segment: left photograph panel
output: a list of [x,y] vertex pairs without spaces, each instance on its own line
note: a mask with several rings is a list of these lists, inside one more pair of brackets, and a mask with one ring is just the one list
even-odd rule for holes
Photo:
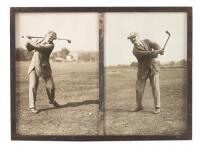
[[14,91],[15,98],[12,98],[12,105],[15,105],[15,109],[12,110],[13,117],[15,121],[14,126],[15,136],[81,136],[97,135],[98,133],[97,120],[99,108],[99,44],[98,13],[72,12],[18,12],[14,14],[14,32],[11,32],[14,43],[13,50],[15,57],[11,57],[15,62],[13,69],[15,69],[15,93]]

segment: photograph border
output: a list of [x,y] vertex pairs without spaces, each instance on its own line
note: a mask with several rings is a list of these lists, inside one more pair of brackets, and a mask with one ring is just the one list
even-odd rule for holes
[[[133,140],[192,140],[192,7],[10,7],[10,69],[11,75],[10,73],[11,93],[11,140],[32,140],[45,141],[49,140],[58,141],[119,141],[124,140],[122,141]],[[84,136],[67,136],[63,135],[41,136],[24,136],[16,134],[16,88],[15,49],[15,17],[16,13],[20,13],[22,12],[29,13],[33,12],[38,13],[46,12],[50,13],[57,12],[71,12],[75,13],[82,12],[94,12],[98,13],[115,12],[183,12],[187,13],[187,93],[187,132],[183,135],[178,136],[158,135],[114,135],[106,135]],[[100,118],[102,118],[104,122],[104,90],[104,40],[103,33],[104,35],[103,29],[99,29],[99,113],[101,113]]]

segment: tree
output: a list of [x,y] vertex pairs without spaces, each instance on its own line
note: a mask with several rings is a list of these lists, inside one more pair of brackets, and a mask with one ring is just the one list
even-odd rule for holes
[[138,63],[133,61],[130,65],[132,67],[137,67]]
[[70,52],[67,48],[63,47],[59,52],[58,50],[58,56],[61,58],[66,59],[66,57]]
[[80,52],[78,58],[80,61],[86,61],[89,62],[87,61],[93,62],[97,61],[99,56],[98,53],[99,52],[91,52],[83,51],[85,52]]
[[66,58],[66,57],[70,52],[67,48],[63,47],[62,49],[56,52],[53,52],[51,55],[51,59],[54,60],[57,58],[67,59]]
[[170,61],[169,64],[170,68],[171,67],[175,66],[176,63],[174,61]]
[[184,59],[181,60],[176,63],[178,66],[187,67],[187,61]]
[[33,56],[33,52],[30,52],[22,48],[16,48],[16,52],[15,56],[16,54],[15,58],[16,56],[16,61],[26,61],[31,60],[32,56]]

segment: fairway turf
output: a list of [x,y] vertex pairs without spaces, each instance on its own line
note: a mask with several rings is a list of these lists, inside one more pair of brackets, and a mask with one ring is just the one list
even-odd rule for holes
[[[27,71],[29,62],[16,62],[16,132],[20,135],[97,135],[98,133],[97,125],[98,103],[99,90],[98,75],[98,63],[52,63],[51,62],[56,89],[56,100],[62,105],[61,108],[55,108],[48,103],[47,95],[42,83],[39,84],[36,106],[40,110],[40,114],[32,114],[28,107],[28,76]],[[136,108],[135,95],[135,86],[137,70],[128,66],[126,67],[110,67],[105,69],[105,107],[106,111],[105,116],[105,134],[108,135],[181,135],[186,131],[187,125],[187,85],[186,81],[187,77],[185,69],[169,69],[161,70],[160,75],[161,101],[161,114],[153,114],[153,98],[148,79],[143,100],[144,111],[136,113],[137,112],[131,112]]]
[[187,115],[187,108],[186,104],[187,100],[187,82],[186,70],[182,69],[169,69],[161,70],[160,75],[161,102],[161,113],[157,114],[153,114],[154,107],[152,91],[148,79],[143,99],[143,104],[144,110],[140,112],[132,112],[136,107],[136,101],[135,86],[136,80],[137,70],[127,66],[128,67],[112,67],[106,68],[105,77],[105,106],[106,110],[105,121],[105,130],[107,135],[182,135],[186,131]]
[[17,134],[22,135],[97,135],[97,124],[98,102],[98,63],[51,63],[56,90],[56,100],[61,104],[61,108],[55,108],[49,104],[46,92],[41,80],[38,88],[38,92],[37,96],[36,107],[40,110],[39,114],[35,114],[31,113],[28,107],[28,73],[27,73],[29,62],[16,62],[16,126],[16,130]]

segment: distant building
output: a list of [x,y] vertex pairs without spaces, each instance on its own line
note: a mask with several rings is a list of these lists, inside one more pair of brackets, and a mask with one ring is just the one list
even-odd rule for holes
[[69,62],[74,62],[78,61],[78,54],[76,53],[69,53],[66,57],[66,61]]
[[52,61],[59,62],[63,62],[65,60],[63,58],[57,57]]

